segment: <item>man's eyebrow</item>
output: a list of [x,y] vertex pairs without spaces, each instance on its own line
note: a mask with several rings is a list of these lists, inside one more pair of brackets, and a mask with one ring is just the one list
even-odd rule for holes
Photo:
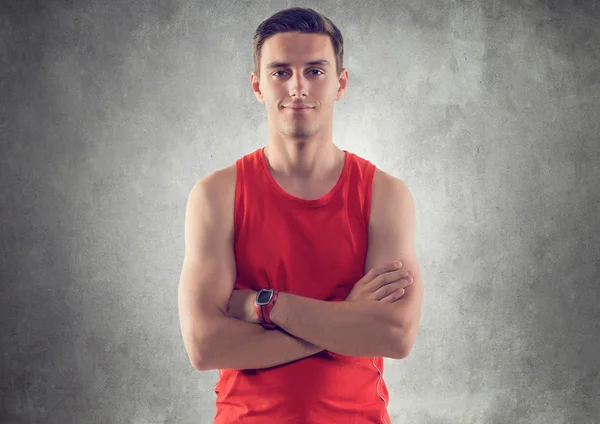
[[[290,63],[276,62],[271,62],[266,65],[267,70],[280,67],[286,67],[291,65]],[[322,65],[330,65],[330,64],[327,60],[321,59],[323,60],[319,60],[311,61],[306,63],[307,66]]]

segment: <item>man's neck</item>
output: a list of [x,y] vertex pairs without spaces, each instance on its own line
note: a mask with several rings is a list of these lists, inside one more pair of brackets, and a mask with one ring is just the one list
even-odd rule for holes
[[330,141],[322,144],[312,143],[282,143],[272,142],[268,143],[264,150],[266,161],[273,175],[295,181],[314,182],[326,179],[343,165],[344,153]]

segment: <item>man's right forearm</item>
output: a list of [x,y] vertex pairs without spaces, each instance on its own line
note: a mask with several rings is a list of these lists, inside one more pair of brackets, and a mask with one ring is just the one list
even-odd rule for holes
[[273,330],[266,330],[257,324],[252,324],[222,315],[211,319],[210,328],[203,338],[202,342],[200,370],[225,369],[258,369],[271,367],[284,364],[316,354],[324,349],[296,337],[279,329]]

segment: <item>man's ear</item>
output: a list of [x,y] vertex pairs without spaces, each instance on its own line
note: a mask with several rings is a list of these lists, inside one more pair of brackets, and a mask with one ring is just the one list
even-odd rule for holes
[[347,86],[348,77],[348,73],[347,68],[343,68],[339,78],[339,85],[338,90],[336,94],[335,100],[338,101],[342,99],[345,93]]
[[251,84],[252,89],[255,95],[255,96],[259,102],[264,103],[263,95],[262,94],[260,90],[260,82],[259,80],[255,75],[253,71],[250,76]]

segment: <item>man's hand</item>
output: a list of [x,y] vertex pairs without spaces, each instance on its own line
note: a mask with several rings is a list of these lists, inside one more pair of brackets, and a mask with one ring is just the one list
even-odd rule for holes
[[372,300],[392,303],[404,295],[405,291],[404,288],[412,283],[414,275],[413,271],[408,271],[400,270],[402,264],[398,261],[397,265],[395,261],[379,268],[373,268],[360,280],[356,283],[346,299],[346,301],[355,301]]
[[228,307],[228,316],[234,318],[250,323],[258,324],[259,322],[257,314],[254,307],[254,301],[258,292],[252,290],[238,289],[234,289],[229,300]]

